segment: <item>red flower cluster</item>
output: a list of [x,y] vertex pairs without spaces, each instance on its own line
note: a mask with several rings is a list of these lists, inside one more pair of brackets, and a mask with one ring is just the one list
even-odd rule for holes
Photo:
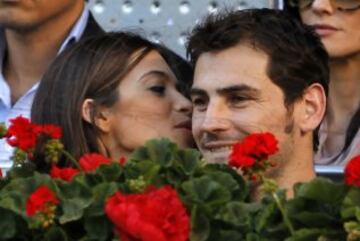
[[110,220],[114,223],[122,241],[138,240],[139,241],[186,241],[189,239],[190,221],[185,208],[174,189],[169,186],[165,186],[158,189],[149,190],[143,194],[123,194],[118,192],[108,199],[105,207],[105,211]]
[[349,185],[352,185],[360,187],[360,155],[355,157],[349,161],[345,168],[345,183]]
[[43,185],[36,189],[29,197],[26,202],[26,212],[28,216],[34,216],[36,213],[41,212],[47,212],[49,208],[49,206],[59,204],[59,201],[55,194],[46,186]]
[[95,170],[101,165],[106,164],[110,164],[111,162],[111,161],[102,155],[97,153],[89,153],[91,154],[86,154],[81,157],[79,161],[79,163],[82,168],[85,172],[90,172]]
[[232,152],[229,157],[229,165],[234,167],[243,169],[246,175],[248,173],[254,174],[254,171],[265,171],[266,168],[272,164],[266,162],[269,156],[275,154],[278,150],[278,142],[273,134],[267,132],[265,133],[255,133],[250,135],[243,139],[243,141],[235,144],[233,148]]
[[61,179],[65,181],[71,181],[75,175],[77,175],[79,172],[79,170],[74,168],[68,167],[64,168],[60,168],[54,165],[53,165],[50,171],[50,175],[52,178],[56,178]]
[[0,167],[0,178],[2,178],[3,177],[2,170]]
[[57,139],[61,138],[61,129],[54,125],[38,125],[31,123],[29,119],[20,116],[10,120],[11,124],[5,136],[7,139],[8,144],[14,147],[17,147],[23,151],[28,152],[36,146],[38,136],[42,134],[47,135],[53,139]]
[[[96,170],[99,166],[109,164],[112,162],[110,160],[100,154],[94,153],[90,154],[86,154],[80,158],[80,159],[79,163],[82,169],[86,172],[90,172]],[[71,181],[75,175],[76,176],[80,171],[81,170],[74,168],[70,167],[60,168],[55,165],[53,165],[50,171],[50,174],[52,178],[56,178],[61,179],[65,181]],[[119,161],[119,163],[121,166],[125,165],[126,161],[125,157],[121,157]]]

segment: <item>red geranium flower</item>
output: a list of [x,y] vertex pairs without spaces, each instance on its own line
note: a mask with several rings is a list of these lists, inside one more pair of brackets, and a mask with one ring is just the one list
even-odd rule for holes
[[190,221],[185,208],[174,189],[169,186],[165,186],[161,188],[150,190],[142,194],[125,194],[118,192],[108,199],[105,206],[105,211],[110,220],[115,224],[117,232],[119,233],[121,240],[154,241],[186,241],[189,239]]
[[36,214],[38,212],[46,212],[51,205],[55,205],[59,203],[59,201],[55,194],[46,186],[41,186],[35,190],[29,197],[26,202],[26,212],[28,216],[32,216]]
[[57,178],[61,179],[65,181],[71,181],[73,177],[79,173],[79,170],[74,168],[69,167],[65,168],[59,168],[55,165],[53,165],[50,171],[50,174],[52,178]]
[[47,124],[49,125],[42,125],[40,129],[40,133],[45,134],[52,138],[53,139],[60,139],[62,135],[62,133],[61,128],[55,125]]
[[54,139],[60,139],[62,134],[61,132],[61,128],[57,126],[53,125],[38,125],[31,123],[29,119],[19,116],[10,120],[10,126],[5,136],[9,145],[16,147],[28,153],[36,146],[38,136],[41,134],[45,134]]
[[2,178],[3,177],[2,170],[0,167],[0,178]]
[[355,157],[349,161],[345,168],[345,180],[346,184],[360,187],[360,155]]
[[38,134],[36,131],[36,125],[33,125],[28,119],[21,116],[9,120],[11,124],[9,128],[6,135],[8,144],[14,147],[17,147],[22,150],[26,152],[35,147],[37,139]]
[[102,155],[97,153],[89,153],[91,154],[86,154],[81,157],[79,163],[81,167],[82,167],[84,171],[89,172],[97,169],[100,165],[105,164],[110,164],[111,162],[111,161]]
[[119,161],[120,165],[123,166],[125,165],[126,161],[127,161],[125,157],[121,157]]
[[269,133],[255,133],[248,136],[241,142],[237,143],[233,146],[233,150],[229,158],[230,160],[228,164],[237,168],[247,168],[251,167],[256,164],[256,160],[266,160],[271,155],[278,151],[278,146],[277,148],[278,143],[276,139],[273,134]]

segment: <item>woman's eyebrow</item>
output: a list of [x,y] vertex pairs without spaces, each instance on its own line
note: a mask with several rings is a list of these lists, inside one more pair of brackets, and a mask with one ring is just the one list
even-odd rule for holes
[[151,70],[151,71],[144,73],[139,79],[139,81],[147,78],[150,76],[154,75],[161,78],[166,78],[168,77],[168,73],[167,75],[164,71],[158,70]]

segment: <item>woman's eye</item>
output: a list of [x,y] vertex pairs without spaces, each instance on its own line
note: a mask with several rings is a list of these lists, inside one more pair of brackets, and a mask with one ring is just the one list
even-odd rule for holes
[[155,85],[157,86],[153,86],[149,88],[149,90],[156,93],[157,94],[164,94],[165,92],[165,86],[159,85]]

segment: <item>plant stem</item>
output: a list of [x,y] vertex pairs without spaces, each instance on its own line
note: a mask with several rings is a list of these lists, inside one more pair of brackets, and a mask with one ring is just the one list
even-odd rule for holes
[[62,149],[62,152],[68,160],[70,160],[73,165],[76,166],[79,170],[83,171],[82,167],[79,164],[75,158],[68,152],[66,150]]
[[271,193],[283,217],[284,221],[292,236],[294,235],[295,231],[290,220],[289,219],[285,210],[276,192],[273,192]]

